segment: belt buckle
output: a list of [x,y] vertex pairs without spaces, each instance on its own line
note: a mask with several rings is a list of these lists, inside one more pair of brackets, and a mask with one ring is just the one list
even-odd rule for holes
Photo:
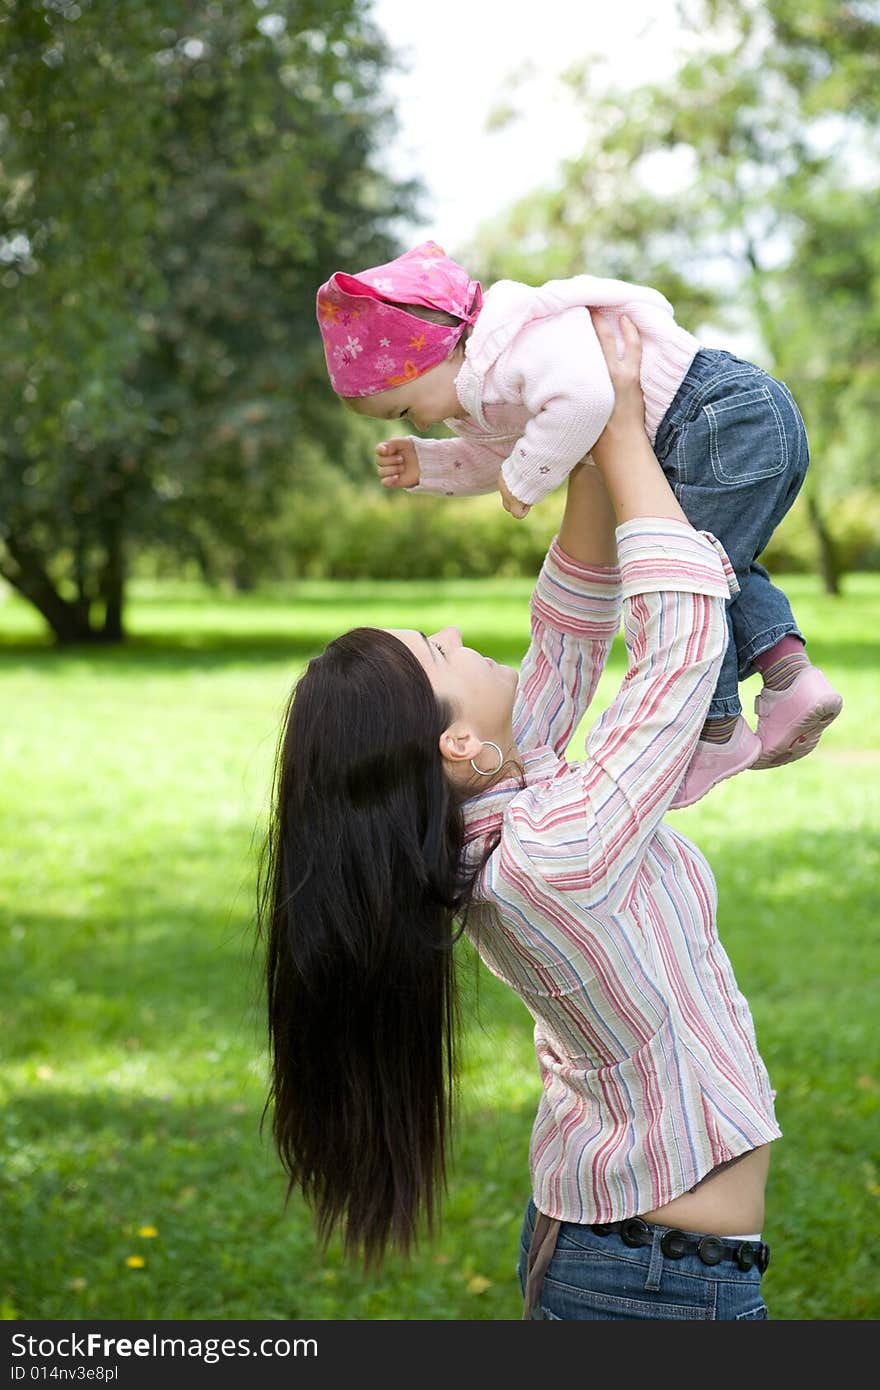
[[756,1245],[751,1242],[745,1241],[734,1251],[734,1259],[739,1269],[746,1272],[754,1267],[763,1275],[769,1263],[769,1248],[765,1243],[761,1242]]
[[633,1217],[622,1222],[620,1232],[621,1238],[626,1245],[631,1248],[639,1248],[650,1242],[650,1231],[646,1222],[641,1217]]
[[692,1249],[690,1240],[684,1232],[676,1228],[670,1228],[663,1233],[660,1242],[661,1251],[668,1259],[681,1259]]
[[723,1260],[725,1247],[721,1239],[715,1236],[708,1235],[701,1238],[697,1246],[697,1253],[701,1261],[705,1264],[711,1266],[717,1265]]

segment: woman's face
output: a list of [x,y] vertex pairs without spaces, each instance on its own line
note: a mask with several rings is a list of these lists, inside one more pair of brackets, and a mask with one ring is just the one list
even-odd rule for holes
[[512,746],[511,724],[514,699],[519,677],[515,668],[499,664],[463,644],[460,629],[450,626],[429,635],[410,629],[387,629],[390,633],[406,645],[423,667],[438,698],[447,702],[455,712],[454,725],[467,726],[480,741],[491,740],[497,743],[507,756]]

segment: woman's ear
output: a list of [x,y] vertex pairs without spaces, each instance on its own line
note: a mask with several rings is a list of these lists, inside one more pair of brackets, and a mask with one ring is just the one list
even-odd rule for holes
[[453,725],[448,728],[440,735],[439,744],[441,755],[444,759],[453,764],[465,763],[476,757],[483,745],[483,741],[479,739],[473,731],[462,725]]

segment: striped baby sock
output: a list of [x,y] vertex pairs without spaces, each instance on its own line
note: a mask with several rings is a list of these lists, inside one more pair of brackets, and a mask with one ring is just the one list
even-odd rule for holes
[[788,635],[754,659],[753,666],[761,672],[764,688],[771,690],[784,690],[789,688],[801,671],[809,667],[811,663],[805,653],[804,644],[800,638]]
[[730,716],[706,720],[699,736],[700,741],[715,744],[722,744],[729,741],[741,716],[737,714]]

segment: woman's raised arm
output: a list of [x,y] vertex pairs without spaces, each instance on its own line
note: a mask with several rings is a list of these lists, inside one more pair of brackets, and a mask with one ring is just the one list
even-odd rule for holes
[[620,327],[624,342],[623,356],[618,355],[613,328],[602,315],[593,314],[594,327],[605,355],[615,394],[615,407],[604,431],[593,447],[592,456],[604,480],[611,506],[618,524],[644,517],[667,518],[689,524],[655,456],[644,427],[644,402],[640,385],[641,341],[635,325],[625,316],[621,316]]
[[615,535],[615,515],[602,474],[593,466],[586,462],[580,462],[568,477],[565,508],[558,535],[559,545],[571,559],[585,565],[600,567],[615,567],[617,563]]
[[619,360],[612,334],[600,326],[619,405],[592,453],[606,481],[618,524],[616,534],[629,668],[618,694],[587,735],[583,763],[520,795],[512,809],[504,872],[531,882],[538,873],[557,890],[579,895],[586,906],[621,906],[692,755],[711,698],[727,639],[725,603],[738,588],[728,558],[715,540],[691,527],[662,473],[644,431],[642,397],[638,384],[639,338],[634,325],[624,325],[625,355]]
[[547,744],[562,754],[591,701],[620,624],[621,602],[614,515],[603,480],[596,467],[582,461],[569,475],[563,519],[540,573],[531,602],[532,643],[521,667],[521,679],[514,719],[514,735],[521,751]]

